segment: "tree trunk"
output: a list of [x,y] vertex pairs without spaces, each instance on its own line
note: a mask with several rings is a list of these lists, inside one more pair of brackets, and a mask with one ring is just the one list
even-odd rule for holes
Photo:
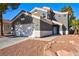
[[[69,15],[70,16],[68,13],[68,32],[70,28],[69,26],[70,24],[69,23],[70,19]],[[69,32],[68,33],[69,35]]]
[[1,26],[0,24],[1,28],[1,36],[3,36],[4,35],[3,30],[3,18],[2,20],[3,16],[2,18],[2,12],[0,12],[0,22]]

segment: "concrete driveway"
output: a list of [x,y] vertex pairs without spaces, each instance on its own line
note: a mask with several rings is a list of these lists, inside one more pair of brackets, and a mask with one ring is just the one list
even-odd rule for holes
[[25,40],[28,40],[28,38],[24,37],[13,37],[15,38],[9,37],[2,37],[4,38],[0,38],[0,49],[2,49],[15,44],[18,43],[19,43]]
[[34,38],[22,37],[12,37],[14,38],[10,37],[6,37],[0,38],[0,49],[2,49],[13,45],[19,43],[23,41],[31,39],[29,40],[36,40],[47,41],[51,41],[51,40],[56,38],[56,36],[47,36],[49,37],[38,38]]

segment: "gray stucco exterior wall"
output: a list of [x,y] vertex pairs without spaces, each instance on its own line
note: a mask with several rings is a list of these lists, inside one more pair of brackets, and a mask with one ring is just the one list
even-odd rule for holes
[[40,30],[40,19],[34,18],[33,16],[33,22],[34,28],[37,32],[38,31]]
[[[63,24],[63,30],[69,31],[68,30],[68,15],[66,14],[59,14],[55,13],[54,18],[55,20]],[[62,30],[61,28],[60,30]]]
[[[31,16],[22,14],[22,15],[15,20],[12,24],[17,24],[15,25],[20,24],[27,24],[32,23],[33,19]],[[21,20],[21,18],[24,18],[24,20]]]
[[42,20],[46,20],[44,19],[41,20],[41,19],[42,18],[38,19],[33,17],[33,22],[35,31],[38,31],[40,36],[40,37],[47,36],[52,34],[52,24],[49,24],[43,21]]
[[[52,24],[47,23],[41,20],[40,21],[40,31],[52,31]],[[44,19],[43,18],[43,20],[44,20]]]

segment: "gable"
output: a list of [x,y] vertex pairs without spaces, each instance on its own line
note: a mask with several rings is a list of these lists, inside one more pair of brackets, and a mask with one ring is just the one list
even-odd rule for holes
[[19,17],[26,12],[23,10],[21,11],[10,21],[13,22]]
[[30,12],[36,16],[44,16],[42,15],[46,16],[47,14],[47,10],[43,10],[42,8],[35,8],[30,11]]
[[27,24],[32,23],[33,19],[31,16],[22,14],[21,16],[17,18],[14,22],[16,24]]

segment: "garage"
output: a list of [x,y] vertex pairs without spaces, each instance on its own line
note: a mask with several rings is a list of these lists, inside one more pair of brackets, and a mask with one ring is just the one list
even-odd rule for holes
[[33,24],[23,24],[21,25],[20,23],[19,25],[15,25],[15,32],[16,36],[27,36],[27,37],[32,35],[33,31]]
[[21,11],[20,13],[13,18],[12,23],[12,29],[13,27],[12,31],[14,36],[23,36],[21,37],[26,36],[27,37],[32,35],[34,29],[32,28],[34,28],[33,25],[33,18],[29,15],[26,13],[24,12],[26,11]]

